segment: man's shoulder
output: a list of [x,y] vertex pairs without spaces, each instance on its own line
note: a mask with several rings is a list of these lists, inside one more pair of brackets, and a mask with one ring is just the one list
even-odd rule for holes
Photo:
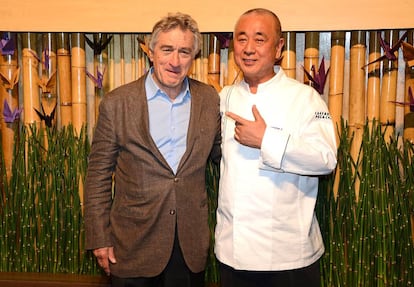
[[144,92],[145,88],[144,82],[146,82],[140,78],[138,79],[130,82],[117,87],[110,91],[105,95],[104,99],[118,101],[116,100],[126,99],[130,98],[133,95],[137,95],[140,91]]
[[304,93],[309,95],[314,94],[315,90],[312,86],[299,81],[296,79],[285,76],[279,84],[280,84],[286,89],[290,89],[294,91],[296,91],[302,94]]
[[217,94],[217,93],[216,89],[212,86],[198,80],[192,78],[188,78],[189,82],[190,89],[195,90],[201,90],[204,92],[209,92]]
[[113,94],[124,93],[130,91],[135,91],[140,88],[144,89],[145,85],[145,79],[142,77],[138,79],[125,84],[119,86],[110,91],[109,94]]

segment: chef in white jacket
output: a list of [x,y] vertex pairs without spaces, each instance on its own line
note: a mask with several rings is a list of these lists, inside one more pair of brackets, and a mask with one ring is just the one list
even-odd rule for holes
[[264,9],[255,9],[245,12],[239,19],[234,30],[234,57],[244,76],[241,82],[224,88],[221,92],[222,130],[222,154],[217,223],[215,234],[215,253],[220,263],[221,287],[257,287],[280,286],[286,287],[311,286],[320,287],[319,260],[324,251],[324,244],[314,210],[318,191],[318,175],[330,174],[336,166],[336,139],[334,126],[325,102],[314,88],[287,77],[281,66],[274,66],[275,61],[280,58],[284,41],[281,37],[281,27],[278,17],[271,11]]

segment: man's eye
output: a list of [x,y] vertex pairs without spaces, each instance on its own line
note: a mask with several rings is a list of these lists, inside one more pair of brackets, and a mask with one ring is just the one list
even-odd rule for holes
[[185,50],[181,50],[180,53],[186,55],[191,55],[191,51]]
[[174,49],[168,48],[162,48],[162,51],[165,53],[171,53],[173,50]]
[[191,56],[191,50],[183,49],[178,51],[180,52],[179,53],[181,57],[185,57],[186,58]]

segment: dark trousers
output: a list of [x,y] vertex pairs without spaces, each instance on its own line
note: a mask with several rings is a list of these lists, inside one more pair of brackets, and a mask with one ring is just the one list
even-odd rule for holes
[[170,259],[166,267],[162,273],[155,277],[120,278],[112,275],[112,287],[204,287],[204,272],[194,273],[190,271],[185,262],[179,245],[177,236],[176,235],[173,251]]
[[246,271],[236,270],[224,264],[220,263],[220,273],[221,287],[320,287],[320,276],[319,259],[318,261],[307,267],[292,270],[280,271]]

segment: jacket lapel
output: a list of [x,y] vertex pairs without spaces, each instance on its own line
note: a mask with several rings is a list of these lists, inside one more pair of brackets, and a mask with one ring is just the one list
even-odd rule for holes
[[197,89],[194,89],[191,84],[191,80],[189,79],[190,90],[191,96],[191,102],[190,119],[187,133],[187,137],[186,150],[180,161],[177,171],[177,174],[188,159],[190,155],[197,136],[199,134],[199,130],[200,126],[199,126],[201,114],[202,102],[202,98]]
[[148,105],[146,93],[145,88],[145,80],[148,74],[140,78],[137,82],[136,90],[135,92],[136,98],[130,103],[133,107],[130,111],[137,111],[132,115],[132,119],[135,124],[136,135],[138,143],[147,149],[153,154],[162,165],[172,171],[169,165],[157,147],[150,133],[149,126],[149,118]]

